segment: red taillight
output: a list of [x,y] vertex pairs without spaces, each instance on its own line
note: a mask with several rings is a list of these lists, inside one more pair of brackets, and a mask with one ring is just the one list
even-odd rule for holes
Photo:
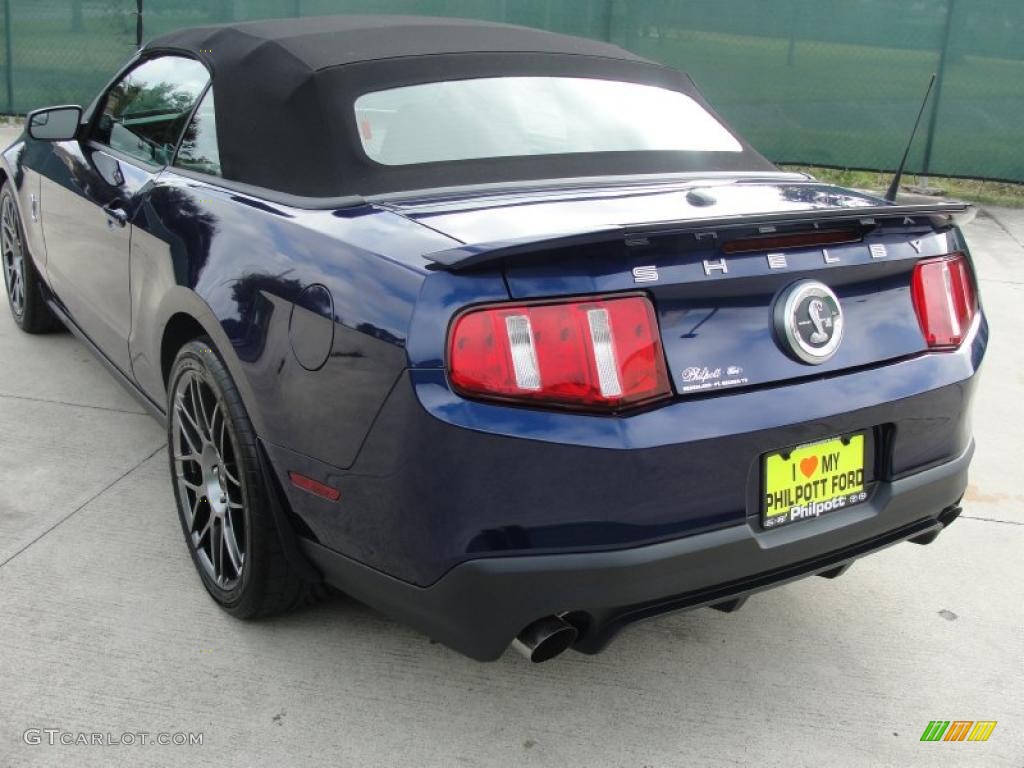
[[958,253],[947,256],[920,261],[914,268],[912,283],[912,293],[915,310],[928,346],[934,348],[956,348],[961,344],[970,328],[977,308],[976,294],[968,262],[963,254]]
[[451,384],[462,394],[493,399],[534,401],[569,407],[611,410],[659,399],[671,394],[653,306],[642,296],[555,303],[493,306],[466,312],[457,318],[450,333],[448,363]]

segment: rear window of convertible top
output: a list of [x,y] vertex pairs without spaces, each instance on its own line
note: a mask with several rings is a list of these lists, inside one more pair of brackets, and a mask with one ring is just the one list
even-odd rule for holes
[[742,152],[742,147],[735,137],[697,102],[681,92],[655,86],[603,79],[534,76],[483,78],[418,84],[362,94],[354,105],[362,149],[371,160],[384,165],[397,166],[424,163],[505,157],[623,151],[691,151]]

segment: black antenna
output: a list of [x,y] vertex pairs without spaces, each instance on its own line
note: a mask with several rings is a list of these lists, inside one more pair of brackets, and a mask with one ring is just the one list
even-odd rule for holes
[[137,7],[136,20],[136,40],[137,48],[141,49],[143,40],[143,0],[136,0]]
[[885,199],[889,201],[895,201],[899,186],[913,141],[934,84],[936,80],[936,75],[934,72],[931,77],[915,123],[901,161],[897,169],[890,185],[885,195]]

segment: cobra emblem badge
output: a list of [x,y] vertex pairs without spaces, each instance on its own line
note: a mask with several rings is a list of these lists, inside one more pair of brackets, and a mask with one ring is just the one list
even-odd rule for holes
[[827,286],[817,280],[801,280],[787,287],[776,299],[773,312],[776,337],[784,350],[799,361],[813,365],[824,363],[834,355],[842,340],[844,325],[844,315],[838,298]]
[[813,325],[814,329],[810,336],[811,343],[819,345],[826,343],[829,338],[833,324],[832,316],[825,308],[824,302],[819,299],[813,299],[808,306],[808,314]]

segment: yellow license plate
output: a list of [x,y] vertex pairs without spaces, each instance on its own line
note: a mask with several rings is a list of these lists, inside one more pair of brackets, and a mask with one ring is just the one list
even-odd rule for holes
[[764,458],[763,470],[762,525],[767,528],[816,517],[865,501],[867,497],[864,484],[864,433],[850,435],[799,446],[790,450],[769,454]]

